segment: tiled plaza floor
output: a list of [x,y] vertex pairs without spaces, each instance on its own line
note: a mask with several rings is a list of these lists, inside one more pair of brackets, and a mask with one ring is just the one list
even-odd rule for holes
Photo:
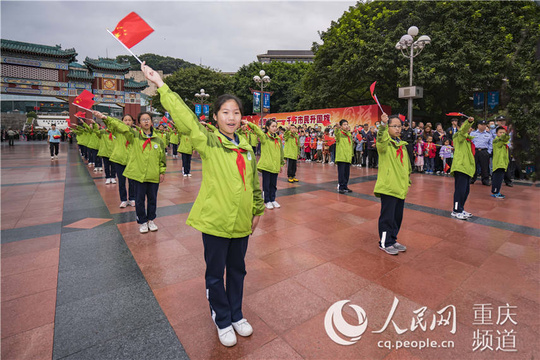
[[[181,161],[169,157],[166,179],[158,191],[158,232],[139,235],[133,207],[120,209],[117,185],[106,185],[103,173],[93,173],[81,159],[74,145],[61,143],[59,161],[50,161],[46,142],[1,145],[1,359],[389,359],[538,359],[540,355],[540,187],[523,183],[503,188],[506,200],[492,199],[488,187],[473,184],[466,209],[475,215],[469,222],[450,218],[454,185],[453,178],[413,174],[399,239],[409,250],[392,257],[377,249],[377,226],[380,204],[372,194],[377,170],[352,167],[350,185],[352,194],[341,195],[336,192],[337,167],[313,163],[298,163],[298,184],[288,184],[284,172],[279,176],[277,200],[283,207],[266,212],[249,241],[243,312],[256,331],[232,348],[220,346],[205,297],[203,247],[200,233],[184,224],[201,182],[201,162],[194,156],[191,179],[181,176]],[[329,327],[342,339],[356,343],[345,346],[333,342],[325,330],[325,316],[332,303],[350,299]],[[368,325],[359,340],[350,340],[358,334],[359,318],[352,305],[364,309]],[[457,309],[446,327],[440,318],[448,318],[451,309],[436,313],[450,304]],[[345,332],[338,321],[341,316],[350,326]],[[453,319],[457,321],[455,335],[450,332]],[[394,301],[398,302],[391,320],[389,315]]]

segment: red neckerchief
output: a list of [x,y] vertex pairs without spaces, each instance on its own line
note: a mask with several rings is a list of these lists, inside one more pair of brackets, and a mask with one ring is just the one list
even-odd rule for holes
[[471,150],[474,157],[475,155],[475,146],[471,139],[467,138],[466,140],[471,144]]
[[294,140],[295,138],[296,146],[298,146],[298,137],[293,135]]
[[278,146],[278,137],[275,137],[275,138],[269,135],[271,134],[268,132],[267,135],[270,139],[274,140],[276,146],[277,144]]
[[341,131],[343,135],[347,136],[347,137],[349,141],[350,144],[351,142],[351,140],[348,134],[342,130]]
[[129,143],[129,142],[127,139],[125,144],[126,148],[128,147]]
[[151,143],[151,138],[147,138],[143,144],[143,153],[147,145]]
[[[229,150],[231,150],[237,153],[236,164],[243,182],[245,191],[246,191],[246,187],[244,173],[245,175],[246,166],[244,158],[241,154],[247,152],[247,150],[243,149],[237,149],[233,148]],[[221,144],[222,140],[219,136],[218,138]]]
[[400,157],[401,162],[403,165],[403,152],[402,145],[399,145],[396,152],[396,158],[399,157]]
[[113,140],[113,136],[111,132],[109,132],[109,140],[113,141],[111,140]]

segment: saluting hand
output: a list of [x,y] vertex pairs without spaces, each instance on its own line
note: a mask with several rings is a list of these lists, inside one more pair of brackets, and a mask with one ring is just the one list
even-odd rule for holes
[[474,120],[474,118],[473,117],[469,117],[468,120],[471,124]]
[[98,111],[92,111],[92,114],[99,119],[104,119],[108,116],[106,116],[100,112]]

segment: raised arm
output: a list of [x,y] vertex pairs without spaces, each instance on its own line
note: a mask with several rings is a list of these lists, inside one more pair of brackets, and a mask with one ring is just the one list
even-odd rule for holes
[[143,62],[141,68],[147,80],[153,83],[157,86],[162,106],[170,113],[175,125],[178,131],[189,135],[192,140],[193,146],[203,157],[205,152],[209,133],[207,129],[199,123],[197,116],[193,112],[176,93],[175,93],[164,83],[159,74],[148,66]]
[[261,142],[265,142],[267,139],[267,137],[260,127],[253,123],[249,122],[246,121],[246,123],[254,132],[260,140]]

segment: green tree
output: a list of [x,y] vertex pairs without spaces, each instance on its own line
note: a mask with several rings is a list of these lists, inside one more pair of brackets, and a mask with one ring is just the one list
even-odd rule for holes
[[[195,67],[196,65],[179,58],[174,58],[167,56],[163,56],[155,54],[148,53],[140,56],[141,61],[145,61],[147,65],[151,67],[156,70],[162,70],[164,74],[171,74],[179,69],[190,67]],[[140,64],[135,57],[128,55],[120,55],[116,57],[116,61],[121,63],[125,62],[129,62],[132,66],[133,70],[140,70]]]
[[302,83],[302,95],[299,105],[301,109],[358,105],[373,103],[369,93],[369,85],[376,80],[378,96],[382,103],[392,106],[394,112],[406,113],[406,100],[397,99],[398,87],[408,86],[409,76],[409,62],[394,46],[411,25],[416,25],[420,30],[420,34],[428,34],[433,40],[414,61],[414,85],[424,86],[424,98],[414,101],[416,115],[423,115],[433,121],[448,121],[444,114],[449,111],[461,111],[469,114],[473,113],[471,97],[474,91],[502,90],[500,107],[507,110],[515,125],[517,137],[526,139],[527,145],[522,152],[528,159],[539,155],[539,109],[540,95],[539,84],[540,64],[535,55],[540,37],[540,7],[531,1],[496,2],[454,1],[439,2],[425,1],[391,2],[383,1],[359,2],[320,35],[323,44],[314,43],[313,47],[316,57],[312,68],[307,71]]
[[271,79],[271,82],[265,87],[265,91],[272,91],[271,102],[271,112],[289,112],[298,110],[298,105],[301,95],[301,82],[303,77],[310,65],[299,62],[295,63],[273,62],[267,64],[263,64],[259,62],[253,62],[249,64],[242,66],[233,77],[233,91],[242,101],[244,105],[244,114],[253,114],[253,97],[249,89],[260,90],[260,86],[254,82],[253,77],[259,74],[260,70],[264,70]]
[[[232,80],[231,76],[207,67],[194,66],[180,69],[164,79],[164,82],[186,102],[193,110],[194,106],[192,104],[196,99],[193,95],[201,91],[199,89],[204,89],[206,93],[211,94],[207,102],[213,103],[217,96],[227,93],[231,93],[232,87]],[[161,105],[159,96],[157,93],[153,98],[153,107],[164,113],[165,111]],[[212,105],[210,110],[212,113]]]

